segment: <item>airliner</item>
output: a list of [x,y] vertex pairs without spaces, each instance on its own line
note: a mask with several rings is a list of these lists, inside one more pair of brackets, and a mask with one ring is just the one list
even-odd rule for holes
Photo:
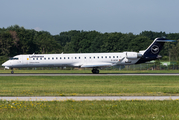
[[2,64],[6,69],[12,69],[11,74],[13,74],[14,73],[13,68],[35,67],[69,67],[88,68],[92,68],[92,73],[94,74],[98,74],[100,68],[107,67],[125,65],[130,65],[144,63],[153,60],[155,60],[162,57],[159,54],[159,53],[163,47],[165,42],[175,42],[175,40],[171,40],[164,38],[156,38],[146,50],[144,50],[137,52],[124,52],[104,53],[88,53],[68,54],[62,54],[64,53],[58,54],[38,54],[18,55],[13,57],[9,59],[9,60]]

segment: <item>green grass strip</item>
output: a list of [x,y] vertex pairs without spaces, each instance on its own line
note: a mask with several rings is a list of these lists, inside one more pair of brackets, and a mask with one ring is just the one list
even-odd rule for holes
[[60,102],[54,101],[50,102],[28,101],[0,101],[0,118],[4,120],[9,119],[14,119],[35,120],[42,120],[46,119],[50,120],[65,119],[77,119],[84,120],[88,119],[93,120],[108,119],[117,119],[124,120],[128,119],[141,120],[148,120],[155,119],[160,120],[167,119],[165,120],[174,119],[179,119],[178,112],[179,114],[179,102],[178,100],[174,101],[170,100],[172,101],[66,101]]
[[161,96],[168,95],[179,95],[179,77],[177,76],[22,76],[18,77],[12,76],[5,77],[1,76],[0,79],[0,96],[98,96],[98,95],[102,96],[106,95],[121,96],[134,96],[132,95],[139,96],[147,96],[152,95],[157,96],[157,95]]

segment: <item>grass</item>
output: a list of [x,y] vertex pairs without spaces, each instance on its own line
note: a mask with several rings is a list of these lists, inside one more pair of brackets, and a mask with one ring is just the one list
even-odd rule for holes
[[[0,96],[67,96],[86,95],[84,96],[107,95],[172,95],[179,95],[179,76],[23,76],[19,77],[13,76],[9,76],[5,77],[1,76],[0,79]],[[155,119],[159,120],[168,119],[179,119],[178,112],[179,114],[179,100],[150,101],[142,100],[141,101],[135,100],[127,101],[129,100],[117,101],[77,101],[69,100],[67,101],[25,101],[0,101],[0,120],[16,119],[29,120],[59,120],[63,119],[65,120],[69,119],[71,120],[78,119],[83,120],[90,119],[94,120],[117,119],[124,120],[128,119],[139,120],[148,120]]]
[[103,96],[107,95],[118,96],[150,96],[148,95],[154,96],[175,95],[179,95],[179,77],[177,76],[17,76],[9,76],[5,77],[1,76],[0,79],[0,96]]
[[179,119],[178,112],[179,114],[179,102],[178,100],[174,101],[173,100],[167,101],[72,101],[71,100],[67,101],[60,102],[54,101],[50,102],[36,101],[0,101],[0,119],[4,120],[9,119],[14,119],[35,120],[39,120],[41,119],[46,120],[69,119],[73,119],[71,120],[77,119],[84,120],[89,119],[96,120],[113,119],[127,120],[125,119],[144,120],[148,120],[155,119],[160,120],[167,119],[165,120],[172,119]]
[[[92,73],[91,70],[87,69],[89,70],[79,69],[81,70],[16,70],[15,68],[14,73]],[[100,70],[100,73],[179,73],[179,70]],[[0,73],[11,73],[11,70],[0,70]]]

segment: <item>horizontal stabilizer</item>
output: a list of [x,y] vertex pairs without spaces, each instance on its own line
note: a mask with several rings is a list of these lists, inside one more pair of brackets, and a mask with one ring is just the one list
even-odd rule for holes
[[176,42],[176,40],[156,40],[156,42]]

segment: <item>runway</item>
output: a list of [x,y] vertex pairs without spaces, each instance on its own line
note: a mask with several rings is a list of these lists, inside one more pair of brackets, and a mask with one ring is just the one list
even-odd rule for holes
[[0,73],[0,76],[179,76],[179,73],[103,73],[97,74],[87,73],[89,74],[85,73],[16,73],[12,74],[8,73]]
[[65,101],[70,100],[79,101],[83,101],[87,100],[90,101],[95,100],[99,101],[104,100],[109,101],[109,100],[113,101],[124,100],[161,100],[159,101],[166,100],[179,100],[179,96],[84,96],[86,97],[82,96],[70,96],[66,97],[64,96],[62,97],[0,97],[0,100],[7,101]]

